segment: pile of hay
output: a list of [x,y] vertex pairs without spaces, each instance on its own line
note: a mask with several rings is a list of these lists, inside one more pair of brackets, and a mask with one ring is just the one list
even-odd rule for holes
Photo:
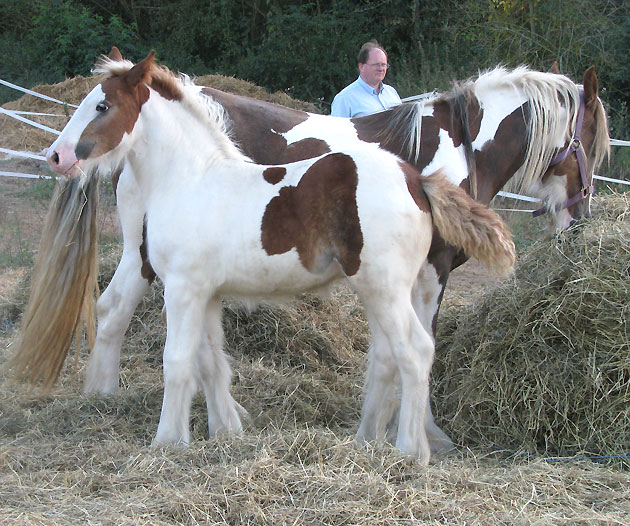
[[456,442],[467,445],[489,446],[557,455],[588,453],[603,455],[630,453],[630,208],[627,195],[597,197],[594,218],[549,240],[543,240],[533,244],[519,263],[513,277],[468,306],[443,312],[439,323],[437,358],[433,369],[434,403],[440,420]]

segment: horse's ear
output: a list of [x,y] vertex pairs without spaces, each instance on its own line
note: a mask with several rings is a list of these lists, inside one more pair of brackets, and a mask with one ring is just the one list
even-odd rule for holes
[[587,105],[597,100],[599,92],[599,88],[598,79],[595,70],[594,66],[590,66],[585,72],[583,81],[584,93],[584,98]]
[[133,66],[125,76],[125,79],[128,85],[135,86],[143,82],[148,82],[149,73],[154,63],[155,52],[152,50],[142,61]]
[[560,70],[559,66],[558,61],[554,61],[549,71],[550,73],[559,74],[561,73]]
[[119,49],[115,46],[113,46],[108,56],[109,59],[113,61],[123,61],[123,58],[121,53]]

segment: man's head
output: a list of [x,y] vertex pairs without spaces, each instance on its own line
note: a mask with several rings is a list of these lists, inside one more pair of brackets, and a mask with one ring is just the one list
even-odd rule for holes
[[358,66],[361,78],[369,85],[376,89],[381,84],[386,74],[388,66],[388,59],[387,54],[377,41],[369,41],[362,46],[357,58]]

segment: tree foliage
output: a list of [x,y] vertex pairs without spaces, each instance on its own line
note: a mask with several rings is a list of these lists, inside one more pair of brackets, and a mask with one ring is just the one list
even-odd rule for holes
[[146,0],[139,2],[132,0],[0,0],[0,76],[8,81],[29,83],[59,81],[65,76],[88,73],[96,57],[116,44],[131,60],[139,60],[153,47],[161,61],[173,68],[195,75],[218,72],[251,80],[272,90],[285,90],[302,99],[317,102],[325,109],[336,92],[357,77],[356,54],[362,42],[376,37],[388,51],[392,65],[387,77],[403,96],[448,86],[451,80],[465,78],[499,63],[510,65],[525,64],[544,71],[557,59],[563,71],[578,81],[586,67],[595,64],[613,119],[613,126],[625,133],[630,99],[630,4],[624,0],[444,0],[438,3],[431,0],[312,0],[304,2],[281,0]]

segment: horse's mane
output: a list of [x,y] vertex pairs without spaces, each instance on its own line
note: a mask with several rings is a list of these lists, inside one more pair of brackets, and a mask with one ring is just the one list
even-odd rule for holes
[[[199,86],[195,85],[188,75],[181,73],[177,75],[166,67],[153,63],[150,69],[148,85],[160,94],[168,99],[180,101],[194,116],[207,124],[206,129],[222,152],[228,157],[249,160],[231,139],[230,121],[222,105],[208,95],[204,94]],[[108,78],[122,76],[135,65],[129,60],[115,61],[104,55],[97,62],[93,70],[93,74],[100,74]]]
[[[564,136],[566,143],[571,139],[576,126],[580,98],[578,86],[566,76],[533,71],[522,65],[512,70],[500,66],[463,81],[454,83],[449,91],[425,100],[403,104],[392,110],[392,118],[384,136],[390,136],[403,129],[407,131],[406,142],[409,156],[418,157],[420,152],[421,118],[424,107],[444,101],[455,107],[465,129],[468,119],[467,102],[479,93],[506,88],[518,91],[527,99],[529,112],[526,116],[528,134],[525,160],[520,170],[509,182],[510,188],[521,193],[533,187],[547,170],[557,150],[548,138]],[[609,153],[609,141],[605,111],[600,101],[596,110],[597,130],[590,152],[586,152],[591,165],[596,168]],[[473,149],[464,136],[464,142],[471,179],[471,189],[474,193],[474,159],[468,158]]]

